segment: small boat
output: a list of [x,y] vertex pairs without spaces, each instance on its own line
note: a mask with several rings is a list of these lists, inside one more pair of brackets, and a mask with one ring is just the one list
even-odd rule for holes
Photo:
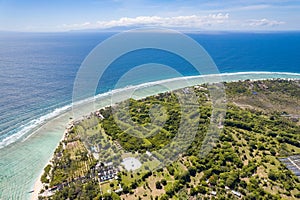
[[35,191],[33,190],[32,190],[27,193],[33,193]]

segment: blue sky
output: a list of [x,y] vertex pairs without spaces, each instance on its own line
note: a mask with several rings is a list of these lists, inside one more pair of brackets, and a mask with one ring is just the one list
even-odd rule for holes
[[204,0],[200,1],[194,0],[114,0],[0,0],[0,30],[9,31],[64,31],[82,29],[103,29],[124,26],[140,27],[141,26],[154,26],[170,28],[177,28],[183,30],[300,30],[300,0],[273,0],[269,1],[255,0],[226,0],[222,1]]

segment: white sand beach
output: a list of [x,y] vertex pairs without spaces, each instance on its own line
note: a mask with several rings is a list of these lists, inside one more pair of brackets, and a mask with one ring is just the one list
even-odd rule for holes
[[[55,149],[64,134],[66,127],[73,116],[73,110],[69,110],[48,121],[39,128],[34,130],[29,138],[24,141],[15,143],[0,150],[0,155],[1,159],[0,164],[1,177],[0,186],[1,190],[0,195],[2,199],[37,199],[37,194],[42,186],[39,180],[44,168],[52,157]],[[95,104],[89,102],[85,102],[79,105],[75,111],[77,116],[81,116],[86,115],[102,107],[111,105],[111,96],[113,92],[114,99],[121,101],[128,98],[128,92],[133,91],[135,92],[133,96],[135,98],[141,98],[176,89],[192,85],[200,84],[212,81],[213,82],[220,79],[216,79],[215,76],[221,76],[221,75],[215,75],[210,77],[204,78],[200,76],[190,77],[188,82],[183,78],[169,80],[159,81],[158,85],[153,83],[146,83],[139,86],[134,86],[131,88],[119,89],[117,93],[114,91],[109,94],[99,95]],[[293,79],[300,79],[300,74],[263,72],[247,72],[241,73],[222,74],[221,81],[228,81],[226,82],[250,79],[253,80],[272,79],[276,78]],[[30,193],[33,189],[34,193]]]

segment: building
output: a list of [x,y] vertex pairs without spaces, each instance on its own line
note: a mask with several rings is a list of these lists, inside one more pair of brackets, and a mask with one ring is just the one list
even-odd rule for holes
[[101,182],[102,182],[116,178],[119,171],[113,164],[114,163],[111,162],[107,163],[98,163],[96,166],[96,171]]
[[243,195],[241,193],[234,190],[232,190],[232,193],[238,197],[241,197]]

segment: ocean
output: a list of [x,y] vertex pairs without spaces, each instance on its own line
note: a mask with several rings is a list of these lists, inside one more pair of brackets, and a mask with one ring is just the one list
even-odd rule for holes
[[[115,33],[86,33],[78,32],[56,33],[12,33],[2,32],[0,36],[0,109],[1,113],[0,118],[0,199],[28,199],[31,195],[27,192],[32,190],[34,182],[51,156],[71,117],[71,112],[64,112],[69,109],[72,98],[73,84],[78,70],[82,62],[92,49],[102,41],[113,35]],[[204,47],[216,64],[220,72],[225,74],[225,81],[262,78],[300,78],[300,32],[252,33],[241,33],[219,32],[217,33],[193,33],[187,34]],[[119,78],[132,67],[147,63],[157,63],[170,66],[185,76],[192,76],[201,75],[185,60],[171,53],[159,50],[148,49],[131,52],[114,61],[105,72],[98,85],[96,94],[101,94],[109,92],[114,89]],[[155,74],[151,77],[136,77],[127,85],[136,85],[152,81],[157,81],[177,77],[176,73]],[[103,106],[110,103],[104,94],[101,102]],[[153,94],[161,90],[156,88]],[[141,96],[149,95],[151,91]]]

